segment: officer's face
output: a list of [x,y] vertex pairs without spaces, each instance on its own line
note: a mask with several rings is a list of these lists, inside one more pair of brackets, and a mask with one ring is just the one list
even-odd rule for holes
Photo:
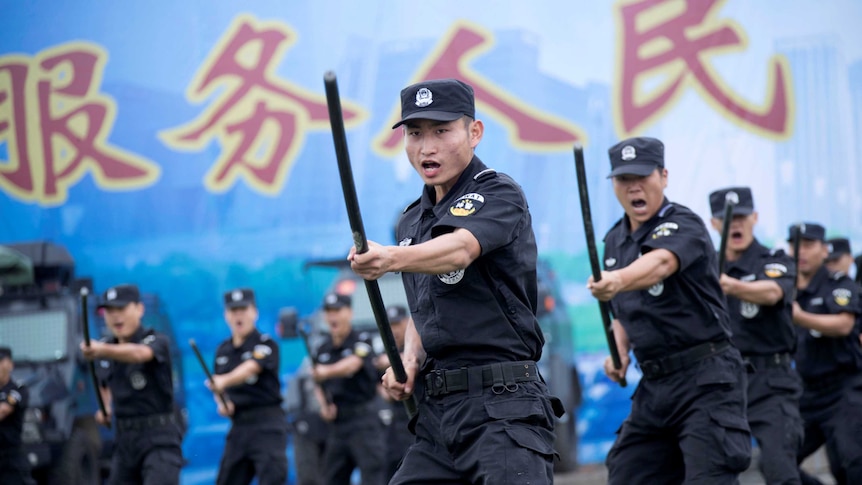
[[[748,248],[754,240],[753,229],[757,221],[757,212],[747,215],[734,215],[731,221],[728,234],[727,248],[732,251],[741,252]],[[723,219],[717,218],[711,218],[712,227],[721,234],[723,227]]]
[[664,197],[663,192],[667,185],[667,169],[655,169],[649,176],[623,175],[613,177],[613,183],[615,194],[631,223],[631,230],[635,230],[655,215],[661,207]]
[[853,257],[849,254],[843,254],[836,258],[826,259],[825,264],[830,272],[841,272],[847,275],[853,262]]
[[134,303],[134,302],[118,308],[112,307],[106,307],[104,315],[105,320],[108,327],[115,336],[121,341],[129,340],[140,327],[141,319],[144,313],[144,307],[143,303]]
[[327,309],[324,312],[325,319],[329,327],[332,338],[336,341],[341,341],[348,335],[352,327],[351,322],[353,314],[351,307],[339,307],[341,308]]
[[11,358],[8,357],[0,359],[0,385],[5,385],[9,380],[14,366]]
[[252,305],[241,306],[225,309],[225,319],[229,326],[233,337],[244,338],[254,329],[259,314],[256,307]]
[[[820,241],[801,239],[799,246],[798,270],[800,274],[807,276],[813,275],[823,264],[828,254],[828,249],[827,245]],[[792,243],[790,251],[792,254]]]
[[481,140],[483,133],[483,123],[465,116],[457,120],[446,122],[427,120],[411,120],[404,127],[406,153],[411,164],[420,176],[425,184],[435,186],[438,200],[449,191],[472,159],[474,149]]

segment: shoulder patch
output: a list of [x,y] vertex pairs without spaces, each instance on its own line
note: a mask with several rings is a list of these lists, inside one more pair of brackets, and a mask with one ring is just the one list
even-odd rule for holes
[[262,359],[268,356],[272,353],[272,349],[267,345],[259,344],[254,347],[253,351],[253,355],[255,359]]
[[10,390],[7,396],[7,401],[10,405],[14,406],[19,402],[20,402],[22,397],[20,393],[16,390],[12,389],[14,390]]
[[786,266],[782,264],[778,263],[769,263],[764,266],[764,274],[771,278],[778,278],[786,274],[788,270]]
[[363,358],[370,354],[372,349],[368,343],[360,341],[354,345],[354,354],[361,358]]
[[849,289],[843,288],[836,288],[832,293],[833,298],[836,304],[840,306],[846,306],[849,304],[852,293]]
[[847,274],[841,271],[837,271],[831,274],[831,279],[838,281],[845,277],[846,275]]
[[669,236],[676,232],[679,228],[678,224],[671,222],[666,222],[659,225],[653,229],[652,239],[656,239],[662,237]]
[[475,193],[469,193],[458,198],[449,209],[450,214],[460,217],[469,216],[477,212],[484,205],[485,199],[481,194]]
[[497,173],[495,169],[487,168],[481,171],[474,176],[472,180],[479,182],[486,180],[492,177],[496,176]]
[[155,341],[156,340],[156,336],[152,334],[150,334],[142,339],[142,344],[149,344]]

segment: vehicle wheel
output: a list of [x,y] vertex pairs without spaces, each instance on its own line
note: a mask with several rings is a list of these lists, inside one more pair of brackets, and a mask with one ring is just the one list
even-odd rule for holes
[[100,461],[101,439],[96,422],[92,419],[77,419],[73,426],[73,430],[69,439],[63,447],[60,459],[53,470],[51,483],[63,485],[97,485],[101,483]]

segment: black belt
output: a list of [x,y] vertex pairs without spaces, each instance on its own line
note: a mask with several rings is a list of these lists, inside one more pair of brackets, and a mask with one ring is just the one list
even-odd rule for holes
[[[490,387],[498,394],[506,390],[513,391],[517,389],[517,384],[522,382],[539,381],[538,369],[534,361],[519,361],[515,362],[498,363],[485,365],[480,367],[482,379],[481,387]],[[430,396],[437,396],[469,390],[469,376],[471,372],[471,368],[461,368],[448,370],[444,369],[432,370],[425,377],[426,394]]]
[[176,419],[173,413],[165,413],[163,414],[156,414],[138,417],[121,418],[117,418],[117,429],[120,431],[140,430],[163,426],[170,424],[176,424]]
[[731,347],[730,341],[724,341],[716,342],[707,342],[676,353],[660,359],[648,360],[638,363],[645,379],[654,379],[668,375],[688,367],[704,359],[717,354]]
[[370,405],[367,401],[366,403],[345,404],[337,405],[336,417],[335,420],[338,421],[348,420],[360,416],[365,416],[373,411]]
[[754,366],[755,370],[762,369],[766,369],[772,367],[788,367],[792,362],[792,356],[788,353],[773,353],[775,354],[759,355],[743,355],[743,361]]
[[260,406],[236,410],[235,411],[231,421],[235,424],[258,424],[278,420],[283,421],[286,419],[283,409],[278,405],[271,405],[269,406]]

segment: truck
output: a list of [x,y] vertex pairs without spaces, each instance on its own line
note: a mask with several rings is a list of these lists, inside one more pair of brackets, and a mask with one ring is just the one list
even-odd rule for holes
[[[82,313],[88,312],[92,339],[107,334],[107,330],[96,309],[96,298],[90,298],[86,308],[82,308],[81,289],[86,287],[89,294],[94,295],[93,280],[89,278],[76,276],[74,259],[64,246],[45,241],[0,245],[0,344],[13,348],[15,363],[13,378],[25,384],[29,390],[30,398],[24,413],[22,436],[23,449],[38,484],[98,484],[107,473],[113,442],[113,432],[96,424],[94,415],[98,406],[93,382],[79,348],[83,338]],[[152,327],[172,337],[170,321],[161,307],[157,296],[149,294],[141,297],[147,309],[143,325]],[[181,423],[186,423],[185,400],[182,383],[182,362],[176,345],[172,345],[175,393]]]

